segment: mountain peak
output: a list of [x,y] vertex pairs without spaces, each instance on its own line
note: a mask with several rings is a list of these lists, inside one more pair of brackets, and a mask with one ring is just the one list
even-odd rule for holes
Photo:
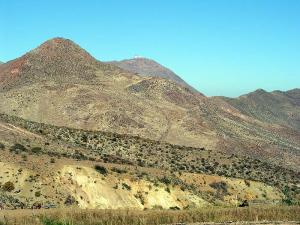
[[59,37],[57,37],[49,40],[45,42],[35,49],[30,52],[31,54],[35,55],[35,54],[46,57],[47,58],[58,57],[62,58],[63,57],[67,57],[68,55],[68,59],[71,55],[73,57],[91,60],[95,60],[88,52],[83,49],[77,44],[71,40]]
[[27,84],[39,80],[57,80],[61,82],[77,81],[78,82],[91,80],[95,77],[94,72],[96,68],[100,63],[87,52],[71,40],[59,37],[48,40],[33,50],[22,56],[12,61],[3,68],[0,72],[0,82],[4,86],[8,87],[8,85],[12,84],[16,81],[20,84]]
[[55,37],[57,38],[53,38],[46,41],[39,46],[38,49],[45,48],[51,49],[55,49],[67,47],[73,46],[80,47],[72,41],[71,40],[59,37]]
[[56,37],[52,38],[44,42],[42,45],[45,44],[50,44],[48,45],[55,44],[59,44],[66,43],[64,44],[68,43],[71,44],[75,44],[72,40],[61,37]]
[[267,93],[267,91],[263,89],[261,89],[261,88],[256,90],[252,93],[261,94]]

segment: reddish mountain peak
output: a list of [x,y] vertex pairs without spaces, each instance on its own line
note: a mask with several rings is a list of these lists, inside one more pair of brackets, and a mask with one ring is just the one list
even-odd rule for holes
[[56,49],[70,47],[75,47],[80,48],[77,44],[72,41],[71,40],[59,37],[55,38],[53,38],[46,41],[40,45],[37,49]]
[[79,82],[82,80],[93,79],[95,68],[101,64],[87,52],[74,42],[70,40],[62,38],[54,38],[45,42],[33,50],[22,56],[1,66],[0,75],[0,83],[3,87],[14,86],[15,81],[22,85],[42,80],[59,80],[59,82],[66,81],[71,81],[70,80]]
[[88,52],[83,49],[78,45],[72,41],[68,39],[58,37],[49,40],[45,42],[38,47],[32,51],[31,50],[30,54],[34,55],[36,54],[40,56],[49,58],[56,57],[63,57],[63,58],[67,56],[67,58],[73,57],[88,60],[95,60]]

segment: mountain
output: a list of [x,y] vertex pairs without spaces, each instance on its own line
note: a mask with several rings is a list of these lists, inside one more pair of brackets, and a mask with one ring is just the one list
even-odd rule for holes
[[95,59],[88,53],[73,42],[69,40],[61,38],[55,38],[44,43],[37,48],[21,57],[2,66],[0,72],[0,80],[3,89],[10,89],[12,82],[14,87],[19,86],[21,87],[25,85],[39,82],[50,81],[61,83],[66,83],[70,84],[73,83],[90,84],[97,80],[97,76],[101,76],[97,72],[101,71],[108,76],[113,76],[112,71],[118,72],[118,68],[114,66],[105,64],[100,62]]
[[179,76],[169,69],[163,66],[157,62],[153,60],[141,57],[137,57],[137,58],[122,60],[123,61],[115,61],[109,62],[107,63],[113,64],[119,67],[132,73],[136,73],[142,76],[160,77],[177,83],[190,89],[191,90],[196,91],[195,89],[188,84]]
[[[14,115],[29,120],[53,125],[87,130],[102,131],[138,136],[159,141],[165,141],[173,144],[210,149],[214,151],[222,151],[232,154],[240,154],[263,159],[276,164],[283,164],[287,167],[299,170],[300,133],[292,126],[280,124],[274,124],[269,121],[251,115],[224,98],[208,98],[172,81],[158,77],[144,77],[130,72],[111,64],[100,62],[72,41],[61,38],[54,38],[44,43],[39,47],[16,59],[0,66],[0,112],[10,115]],[[297,100],[297,95],[292,91],[292,96]]]
[[199,93],[194,93],[182,86],[164,79],[155,77],[143,77],[128,72],[116,66],[100,62],[96,60],[72,41],[60,38],[55,38],[44,43],[40,46],[21,57],[3,65],[0,70],[1,112],[16,115],[36,121],[62,126],[96,130],[102,130],[137,135],[157,140],[181,140],[187,142],[199,142],[199,136],[192,135],[188,137],[191,132],[185,132],[188,138],[184,138],[181,134],[185,124],[178,123],[179,119],[184,117],[188,108],[198,105],[204,97]]
[[283,92],[277,91],[269,93],[262,90],[234,99],[222,97],[207,97],[180,84],[160,77],[144,76],[123,69],[115,65],[99,61],[71,40],[55,38],[44,43],[35,49],[16,59],[0,65],[0,166],[5,169],[0,171],[0,202],[12,207],[19,207],[23,204],[30,206],[39,201],[48,207],[64,207],[68,205],[75,205],[82,208],[133,208],[137,209],[156,208],[180,209],[205,207],[209,205],[236,205],[244,199],[274,204],[299,202],[300,134],[298,124],[299,108],[299,89]]
[[282,126],[286,126],[291,127],[296,130],[300,132],[300,89],[296,89],[285,92],[281,91],[266,92],[265,90],[259,89],[254,92],[244,95],[234,99],[228,98],[222,98],[227,102],[233,106],[237,109],[242,113],[246,115],[267,123],[276,124]]

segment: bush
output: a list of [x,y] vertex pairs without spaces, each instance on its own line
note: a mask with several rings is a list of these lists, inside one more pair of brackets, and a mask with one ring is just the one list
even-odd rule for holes
[[163,177],[159,180],[159,181],[167,185],[170,185],[171,183],[171,179],[165,176]]
[[42,151],[41,147],[34,147],[31,149],[32,153],[37,154],[38,154]]
[[12,146],[11,146],[10,150],[14,152],[25,151],[27,151],[26,147],[20,144],[17,143],[15,144]]
[[225,181],[219,181],[221,182],[216,182],[209,184],[209,186],[215,189],[216,189],[216,197],[221,198],[221,199],[224,198],[225,195],[228,195],[228,188],[227,183],[223,182]]
[[36,191],[38,192],[35,192],[35,197],[40,197],[41,196],[41,192],[40,191]]
[[127,170],[123,169],[119,169],[119,168],[114,167],[111,169],[114,173],[115,172],[120,174],[127,173]]
[[70,206],[75,204],[76,202],[76,200],[73,196],[69,195],[68,196],[65,201],[64,203],[66,206]]
[[244,180],[246,186],[250,187],[251,184],[250,181],[246,180]]
[[166,192],[170,193],[171,191],[169,187],[166,187],[165,190]]
[[129,192],[131,189],[131,188],[128,184],[124,183],[122,183],[122,187],[128,190]]
[[0,143],[0,150],[4,150],[5,149],[5,145],[2,143]]
[[94,167],[96,171],[105,176],[108,174],[108,170],[104,167],[100,165],[95,165],[95,167]]
[[2,190],[8,192],[10,192],[14,190],[15,188],[14,184],[11,182],[10,181],[6,182],[2,187]]
[[142,196],[142,192],[138,191],[137,194],[134,195],[134,197],[140,201],[143,206],[145,203],[145,199],[143,195]]

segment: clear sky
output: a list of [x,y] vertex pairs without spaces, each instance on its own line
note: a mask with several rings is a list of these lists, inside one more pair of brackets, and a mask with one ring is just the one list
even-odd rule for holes
[[170,68],[198,90],[209,96],[214,95],[237,96],[256,89],[261,88],[271,91],[276,89],[285,90],[300,87],[300,0],[125,0],[25,0],[0,0],[0,61],[7,61],[15,58],[36,47],[46,40],[57,36],[71,39],[83,47],[98,59],[104,61],[131,58],[136,54],[153,59]]

